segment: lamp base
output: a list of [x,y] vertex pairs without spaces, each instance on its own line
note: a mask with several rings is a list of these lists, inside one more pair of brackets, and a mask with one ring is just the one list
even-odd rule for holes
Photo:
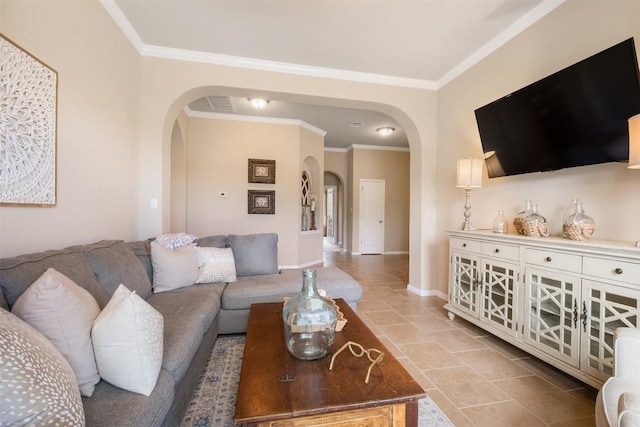
[[475,229],[471,223],[470,221],[465,220],[462,225],[462,230],[465,231],[471,231],[475,230]]

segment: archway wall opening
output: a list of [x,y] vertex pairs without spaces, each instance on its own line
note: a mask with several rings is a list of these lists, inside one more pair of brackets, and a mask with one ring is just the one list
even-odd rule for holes
[[[142,57],[141,62],[140,94],[139,199],[139,237],[146,238],[170,230],[171,194],[171,136],[174,123],[184,107],[194,100],[207,95],[262,96],[287,102],[365,109],[382,112],[394,118],[407,134],[411,152],[410,193],[411,201],[410,224],[410,264],[409,285],[412,290],[423,293],[438,287],[435,282],[436,226],[437,120],[435,91],[269,72],[149,57]],[[160,200],[159,209],[150,208],[149,199]]]

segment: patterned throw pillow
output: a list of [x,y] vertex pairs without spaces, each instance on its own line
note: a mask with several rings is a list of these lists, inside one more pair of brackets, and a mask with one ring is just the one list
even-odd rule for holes
[[168,249],[175,249],[180,247],[189,245],[193,243],[197,240],[197,236],[191,234],[183,233],[175,233],[173,234],[163,234],[156,237],[155,241]]
[[104,380],[119,388],[149,396],[155,387],[161,367],[163,356],[163,339],[164,325],[163,316],[144,300],[121,284],[107,305],[95,320],[92,331],[94,350],[99,373]]
[[85,422],[83,406],[74,372],[59,351],[41,334],[16,316],[0,308],[0,395],[2,399],[0,406],[0,425],[53,425],[84,426]]
[[100,380],[96,363],[90,334],[93,322],[100,312],[97,302],[89,292],[79,286],[66,276],[54,269],[50,268],[21,295],[12,308],[12,312],[40,332],[56,347],[69,363],[76,375],[81,394],[88,397],[92,395],[96,385]]
[[199,268],[199,274],[196,283],[204,283],[233,282],[237,281],[235,263],[232,248],[194,247],[198,256]]

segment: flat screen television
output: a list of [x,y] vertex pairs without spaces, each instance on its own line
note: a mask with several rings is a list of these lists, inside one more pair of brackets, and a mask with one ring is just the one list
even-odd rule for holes
[[476,110],[475,114],[489,177],[496,177],[555,170],[572,167],[628,160],[628,118],[640,112],[640,75],[633,37],[538,81]]

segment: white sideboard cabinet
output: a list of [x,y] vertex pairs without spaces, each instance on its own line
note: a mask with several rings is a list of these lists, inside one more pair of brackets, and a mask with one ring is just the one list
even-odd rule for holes
[[613,334],[616,328],[623,326],[636,327],[640,326],[640,249],[630,243],[597,241],[581,242],[555,237],[537,238],[508,234],[498,234],[491,231],[450,231],[450,266],[448,302],[445,306],[452,321],[457,315],[585,382],[597,388],[613,373]]

